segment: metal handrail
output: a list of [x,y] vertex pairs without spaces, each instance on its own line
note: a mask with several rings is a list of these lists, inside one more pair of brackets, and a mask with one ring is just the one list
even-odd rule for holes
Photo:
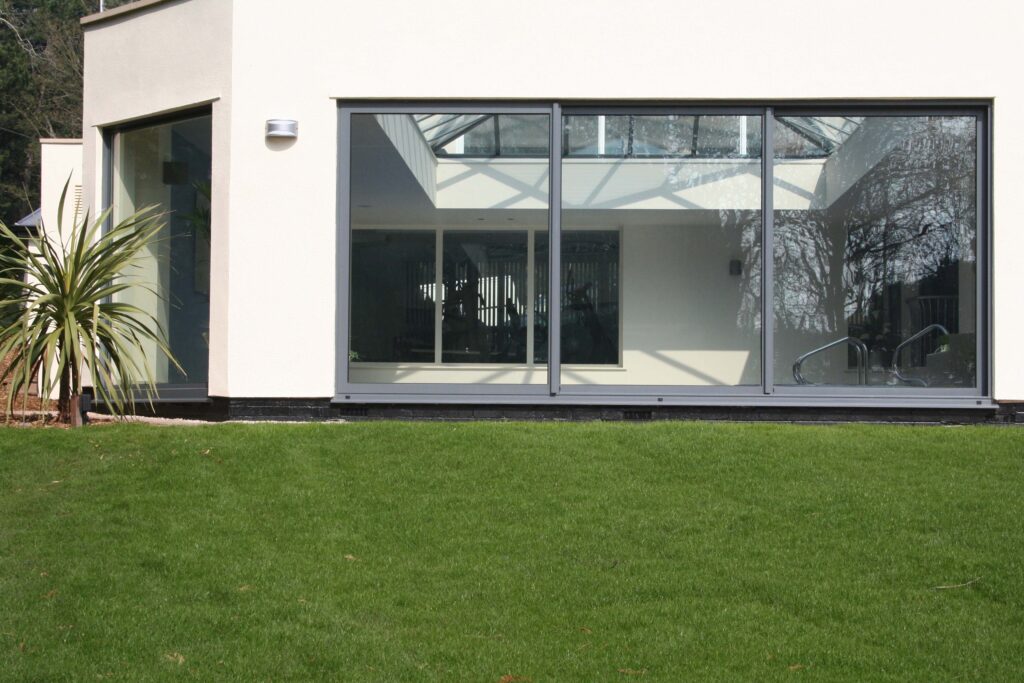
[[906,346],[923,337],[933,330],[937,330],[945,335],[949,335],[947,328],[936,322],[925,327],[898,345],[893,353],[892,370],[893,374],[898,380],[908,384],[914,384],[918,386],[927,387],[928,383],[919,378],[913,378],[904,376],[901,372],[900,361],[901,352]]
[[843,344],[848,344],[854,346],[857,356],[858,384],[866,385],[868,381],[868,370],[867,361],[869,353],[867,347],[861,340],[851,336],[847,336],[833,341],[799,356],[793,364],[793,376],[798,385],[815,385],[802,375],[802,364],[810,357],[824,351]]

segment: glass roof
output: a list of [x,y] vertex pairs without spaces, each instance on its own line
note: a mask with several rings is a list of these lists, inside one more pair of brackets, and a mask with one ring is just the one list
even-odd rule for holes
[[863,121],[865,117],[854,117],[836,116],[832,117],[812,116],[786,116],[775,119],[782,125],[786,127],[811,144],[812,148],[809,152],[819,150],[821,155],[827,156],[834,152],[841,145],[846,142]]
[[471,114],[426,114],[424,115],[414,115],[414,119],[424,137],[433,150],[437,153],[453,140],[464,135],[493,115]]
[[[667,115],[587,115],[565,116],[563,142],[565,156],[628,158],[643,157],[744,158],[759,157],[761,152],[760,116]],[[547,157],[547,115],[479,114],[416,114],[412,118],[436,155],[477,157],[510,156]],[[863,117],[831,116],[785,116],[777,118],[776,157],[822,157],[830,155],[851,137],[863,121]]]

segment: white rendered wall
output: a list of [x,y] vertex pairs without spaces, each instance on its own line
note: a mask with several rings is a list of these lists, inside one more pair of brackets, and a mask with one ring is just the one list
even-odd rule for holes
[[[58,231],[58,218],[61,196],[66,185],[67,191],[62,218],[62,229],[66,234],[75,222],[84,220],[85,208],[82,192],[83,175],[82,162],[82,141],[78,139],[42,139],[40,160],[41,172],[40,205],[43,232],[54,241],[59,240]],[[87,385],[91,382],[87,367],[83,372],[83,383]],[[49,398],[56,399],[58,395],[58,387],[54,386]]]
[[41,139],[41,186],[40,205],[44,229],[49,234],[56,236],[58,211],[62,192],[67,183],[67,197],[64,208],[63,223],[64,229],[70,228],[74,220],[84,214],[84,205],[78,201],[82,191],[82,141],[77,139]]
[[[154,112],[204,98],[222,97],[214,109],[214,302],[211,317],[211,393],[236,396],[333,396],[336,340],[334,334],[337,141],[337,100],[383,99],[662,100],[745,101],[839,99],[994,98],[995,105],[995,396],[1001,400],[1024,400],[1024,355],[1016,351],[1024,330],[1018,295],[1024,290],[1024,270],[1016,266],[1024,247],[1014,189],[1024,183],[1024,92],[1019,73],[1018,46],[1024,11],[1018,3],[906,0],[902,2],[820,3],[786,0],[767,5],[756,0],[693,4],[673,0],[561,2],[522,0],[513,7],[495,0],[384,0],[356,3],[292,0],[284,12],[277,0],[184,0],[144,13],[145,25],[136,17],[90,31],[87,40],[86,122],[90,126]],[[267,144],[263,137],[264,120],[279,117],[299,120],[299,139],[292,144]],[[96,171],[95,138],[86,138],[87,183]],[[224,107],[228,86],[222,81],[225,62],[230,64],[230,107]],[[153,31],[176,36],[167,44],[146,40]],[[220,44],[193,38],[212,30]],[[105,77],[98,66],[122,61]]]

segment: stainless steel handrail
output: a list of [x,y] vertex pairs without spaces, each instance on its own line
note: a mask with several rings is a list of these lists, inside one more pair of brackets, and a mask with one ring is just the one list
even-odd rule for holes
[[793,365],[793,376],[798,385],[811,385],[815,384],[802,376],[802,364],[809,358],[814,355],[845,343],[851,345],[855,348],[857,356],[858,384],[866,385],[868,381],[868,369],[867,362],[869,353],[867,347],[861,340],[851,336],[847,336],[833,341],[827,344],[812,350],[798,357]]
[[928,386],[927,382],[919,378],[906,377],[901,373],[900,362],[901,351],[908,345],[925,336],[933,330],[937,330],[945,335],[949,335],[947,328],[942,325],[937,323],[933,323],[922,329],[898,345],[893,353],[892,370],[893,374],[898,380],[908,384],[913,384],[924,387]]

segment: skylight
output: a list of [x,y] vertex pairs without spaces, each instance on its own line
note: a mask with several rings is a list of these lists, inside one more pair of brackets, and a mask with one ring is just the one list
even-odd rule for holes
[[[642,115],[567,115],[563,121],[563,150],[566,157],[623,158],[757,158],[761,154],[760,116],[677,115],[646,116]],[[482,114],[413,114],[414,121],[437,157],[546,157],[548,152],[548,117],[544,115]],[[777,118],[775,145],[776,156],[786,158],[802,157],[817,158],[829,156],[851,137],[863,121],[863,117],[829,116],[786,116]]]
[[795,133],[805,143],[804,156],[829,156],[850,137],[863,122],[864,117],[850,117],[838,116],[832,117],[810,116],[786,116],[775,119],[778,123]]

